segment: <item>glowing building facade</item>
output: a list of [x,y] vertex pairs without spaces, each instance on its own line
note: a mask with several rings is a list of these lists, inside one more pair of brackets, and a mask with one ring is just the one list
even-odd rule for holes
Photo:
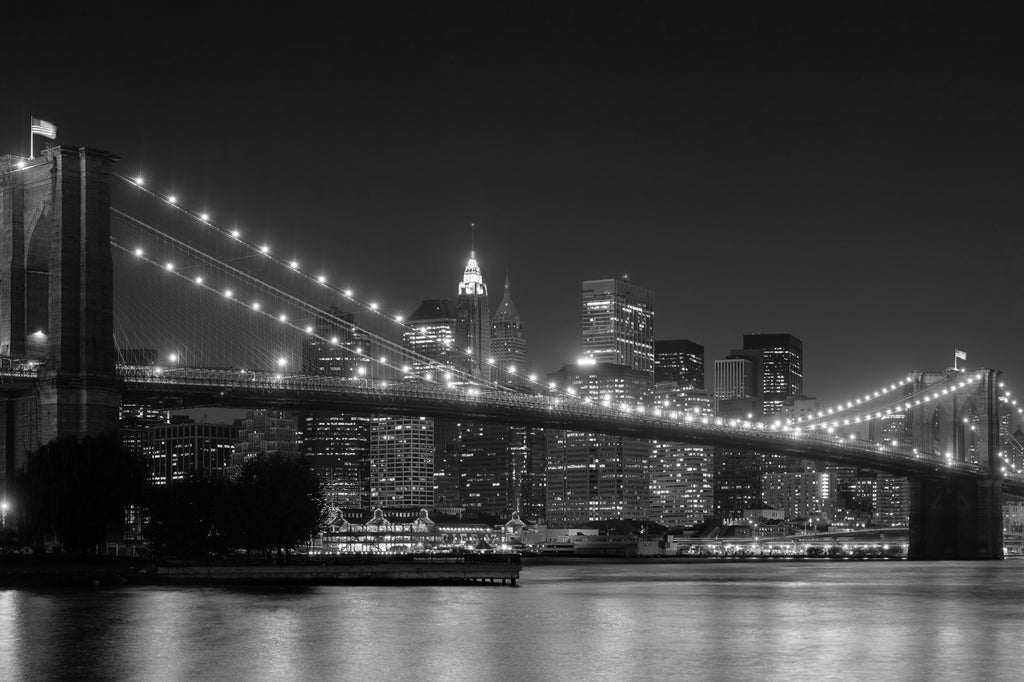
[[471,251],[462,280],[459,284],[456,305],[455,342],[457,365],[462,369],[477,378],[487,381],[491,379],[491,336],[490,313],[487,286],[483,280],[481,271],[475,257],[475,252]]
[[376,416],[371,419],[370,430],[369,463],[370,501],[371,507],[390,508],[431,508],[433,504],[433,474],[434,436],[432,420],[422,417],[386,417]]
[[654,383],[654,293],[650,290],[619,278],[584,281],[582,285],[582,348],[584,357],[588,357],[599,363],[610,363],[623,365],[649,374],[648,383]]

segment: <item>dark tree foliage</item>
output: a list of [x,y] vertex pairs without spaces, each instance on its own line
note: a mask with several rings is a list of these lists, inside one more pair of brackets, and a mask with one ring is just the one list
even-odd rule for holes
[[125,506],[146,503],[146,463],[140,456],[123,450],[116,434],[78,439],[68,437],[52,441],[30,456],[25,467],[16,474],[15,487],[20,527],[23,538],[38,547],[51,540],[63,546],[64,550],[73,553],[84,553],[105,542],[110,535],[119,533],[123,520]]
[[230,495],[230,482],[223,479],[214,479],[198,474],[193,474],[185,479],[154,490],[149,508],[149,519],[144,532],[152,550],[158,556],[203,556],[224,553],[228,547],[225,531],[227,525],[227,499]]
[[317,532],[324,519],[326,505],[324,491],[318,476],[304,457],[296,458],[276,454],[248,460],[244,463],[233,483],[228,499],[229,539],[235,547],[267,551],[274,550],[287,552],[292,547],[307,540]]
[[325,498],[320,480],[305,459],[271,455],[247,461],[233,480],[217,480],[195,475],[154,492],[146,534],[154,551],[161,556],[193,557],[224,553],[234,549],[287,552],[294,546],[304,542],[319,530],[325,511]]

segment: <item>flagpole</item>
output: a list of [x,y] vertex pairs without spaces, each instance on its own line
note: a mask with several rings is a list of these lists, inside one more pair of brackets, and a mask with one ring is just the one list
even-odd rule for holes
[[954,370],[958,370],[958,355],[957,350],[959,349],[955,349],[954,352]]
[[34,136],[32,132],[32,119],[30,116],[30,160],[34,159]]

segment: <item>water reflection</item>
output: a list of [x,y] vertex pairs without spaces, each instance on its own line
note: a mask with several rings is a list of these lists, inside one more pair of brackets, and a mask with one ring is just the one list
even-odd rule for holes
[[124,677],[134,679],[417,679],[447,677],[454,679],[676,677],[708,679],[880,676],[884,677],[1016,679],[1019,668],[1016,640],[1024,629],[1024,559],[993,563],[822,562],[818,563],[683,563],[596,562],[526,565],[521,587],[323,587],[269,590],[202,588],[132,588],[48,591],[0,590],[0,670],[4,679]]

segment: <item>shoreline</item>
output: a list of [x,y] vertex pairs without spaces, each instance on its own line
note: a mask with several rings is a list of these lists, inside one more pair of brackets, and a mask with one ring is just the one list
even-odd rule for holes
[[394,585],[452,584],[467,585],[517,585],[522,565],[518,555],[451,556],[342,557],[337,560],[309,560],[303,557],[284,563],[220,560],[171,560],[163,562],[133,558],[37,556],[0,557],[0,588],[44,586],[87,587],[137,585],[327,585],[335,584]]

